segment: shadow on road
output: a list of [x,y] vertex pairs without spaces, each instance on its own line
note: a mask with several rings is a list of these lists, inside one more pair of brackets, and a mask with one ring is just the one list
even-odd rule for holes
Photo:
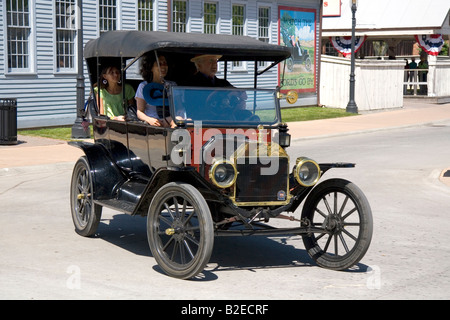
[[[309,267],[313,266],[317,267],[304,248],[301,235],[272,237],[260,236],[245,236],[215,237],[212,255],[203,273],[197,276],[193,281],[211,281],[218,278],[217,273],[222,271],[245,270],[253,272],[263,269]],[[110,219],[102,219],[95,237],[108,242],[137,255],[152,257],[148,244],[146,229],[146,217],[136,216],[131,216],[124,214],[116,214]],[[364,264],[360,264],[345,272],[366,272],[368,267]],[[164,273],[156,264],[153,268],[156,272]]]

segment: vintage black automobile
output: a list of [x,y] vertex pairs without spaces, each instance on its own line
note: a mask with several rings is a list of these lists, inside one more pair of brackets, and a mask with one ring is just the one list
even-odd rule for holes
[[[96,83],[102,66],[112,62],[120,68],[123,81],[136,86],[141,80],[127,79],[127,73],[144,54],[163,53],[171,64],[172,80],[176,83],[183,83],[183,78],[193,71],[190,59],[199,54],[220,54],[224,72],[227,75],[227,65],[238,61],[250,61],[249,65],[256,65],[253,88],[215,88],[168,84],[165,89],[169,98],[168,108],[176,126],[168,128],[151,126],[135,118],[135,106],[124,104],[127,111],[126,121],[113,120],[99,113],[94,97],[87,102],[94,131],[94,143],[82,142],[70,142],[85,153],[74,166],[70,196],[72,216],[76,232],[83,236],[94,236],[100,221],[103,206],[128,214],[147,216],[147,234],[151,253],[163,271],[170,276],[185,279],[194,277],[204,269],[211,256],[215,236],[258,235],[272,236],[283,235],[301,235],[307,251],[317,265],[336,270],[348,269],[358,263],[368,249],[372,235],[372,213],[367,199],[357,186],[345,179],[330,179],[319,183],[320,178],[328,170],[335,167],[353,167],[351,163],[318,163],[304,156],[291,160],[286,151],[290,144],[290,137],[286,123],[282,122],[280,110],[281,89],[257,89],[257,78],[291,56],[287,47],[264,43],[248,37],[161,32],[123,31],[111,31],[87,43],[84,52],[92,84]],[[292,221],[293,227],[273,227],[268,222],[276,217]]]

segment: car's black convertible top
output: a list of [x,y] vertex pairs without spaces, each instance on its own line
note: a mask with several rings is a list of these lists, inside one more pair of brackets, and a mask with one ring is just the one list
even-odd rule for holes
[[230,61],[250,60],[279,62],[282,61],[290,56],[290,52],[287,47],[266,43],[247,36],[240,36],[217,34],[182,33],[154,31],[139,31],[131,30],[129,31],[109,31],[97,39],[89,41],[85,46],[84,55],[86,59],[97,57],[120,57],[128,59],[138,58],[147,52],[155,50],[161,50],[167,52],[175,51],[180,52],[180,48],[184,53],[193,55],[206,53],[215,54],[219,54],[223,56],[221,60]]

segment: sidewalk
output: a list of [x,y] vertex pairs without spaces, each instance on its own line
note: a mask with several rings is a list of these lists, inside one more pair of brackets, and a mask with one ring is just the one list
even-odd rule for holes
[[404,108],[391,111],[383,111],[351,117],[289,123],[289,131],[293,141],[300,139],[340,135],[344,135],[383,130],[408,127],[442,122],[450,119],[450,104],[443,104],[439,105],[435,104],[422,103],[414,101],[404,101]]
[[[405,107],[399,110],[378,112],[350,117],[288,123],[289,131],[292,137],[292,141],[341,135],[345,135],[407,127],[430,124],[434,124],[445,121],[450,121],[450,104],[439,105],[405,100]],[[68,145],[65,141],[25,136],[18,136],[18,145],[0,145],[0,176],[12,168],[64,163],[71,165],[84,153],[79,149]],[[450,170],[447,174],[441,174],[441,180],[450,180]]]

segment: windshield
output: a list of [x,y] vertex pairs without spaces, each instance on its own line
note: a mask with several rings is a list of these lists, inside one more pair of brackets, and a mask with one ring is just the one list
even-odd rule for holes
[[251,89],[223,88],[207,88],[172,86],[171,91],[171,99],[172,111],[175,116],[175,122],[183,121],[189,123],[196,121],[201,121],[205,124],[248,125],[272,125],[281,121],[279,112],[279,108],[275,90]]

